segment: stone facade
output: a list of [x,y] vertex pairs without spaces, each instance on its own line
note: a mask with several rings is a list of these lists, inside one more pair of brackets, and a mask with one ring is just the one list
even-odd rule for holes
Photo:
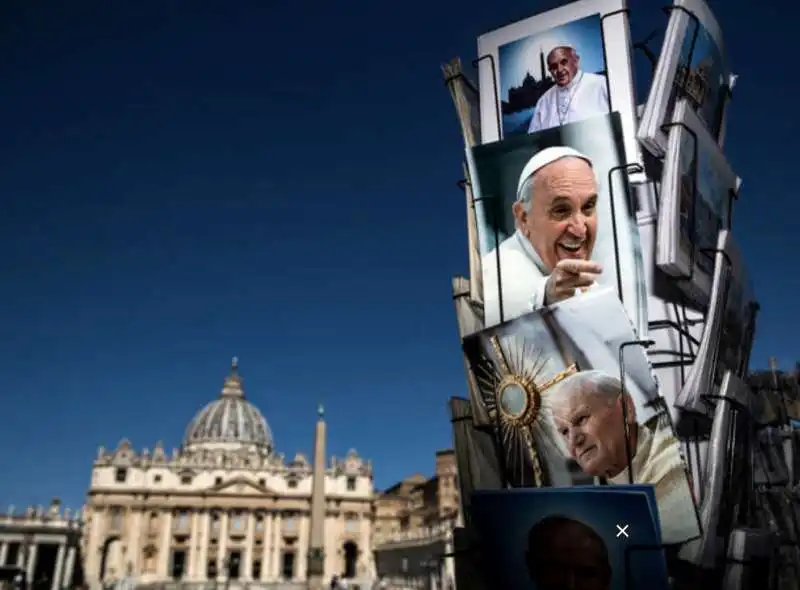
[[430,478],[417,473],[406,478],[380,493],[376,494],[375,505],[375,532],[376,542],[404,533],[417,531],[436,526],[442,522],[458,520],[461,511],[456,466],[455,454],[453,450],[443,450],[436,453],[435,474]]
[[452,529],[461,522],[461,511],[455,455],[452,449],[436,452],[435,474],[429,478],[419,474],[412,474],[375,497],[375,522],[374,527],[376,572],[392,587],[437,589],[454,587],[455,572],[453,558],[448,556],[452,551]]
[[58,590],[75,586],[82,582],[80,539],[82,522],[80,510],[73,515],[69,509],[64,510],[58,500],[54,500],[48,509],[30,507],[23,513],[15,513],[12,506],[5,515],[0,515],[0,570],[6,580],[22,580],[26,586],[42,590]]
[[[299,453],[290,462],[274,451],[271,431],[260,412],[246,400],[235,360],[218,399],[202,408],[188,427],[182,446],[168,454],[161,444],[138,452],[124,439],[113,452],[101,448],[94,463],[85,514],[84,545],[86,578],[92,588],[122,576],[130,576],[143,585],[179,580],[190,584],[211,581],[257,584],[307,580],[310,548],[317,559],[322,548],[323,579],[329,580],[334,574],[351,578],[373,576],[373,489],[371,464],[351,450],[344,459],[324,459],[324,421],[321,408],[317,424],[315,446],[322,449],[322,458],[313,465]],[[311,523],[312,507],[316,504],[323,523]]]

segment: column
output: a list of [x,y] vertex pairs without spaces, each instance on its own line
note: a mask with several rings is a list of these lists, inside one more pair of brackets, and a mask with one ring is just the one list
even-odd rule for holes
[[297,516],[298,525],[298,545],[296,561],[295,575],[298,580],[306,580],[307,564],[307,559],[302,558],[308,555],[309,547],[309,519],[302,513]]
[[227,545],[229,530],[229,519],[228,510],[221,511],[220,520],[219,553],[218,574],[217,579],[221,581],[228,578],[228,573],[226,569],[227,557]]
[[102,556],[102,528],[103,512],[92,508],[88,515],[91,517],[91,523],[88,541],[86,544],[85,567],[87,581],[91,587],[95,587],[101,583],[100,576],[100,571]]
[[74,566],[76,554],[76,547],[73,546],[68,549],[65,567],[64,576],[64,581],[63,585],[71,589],[72,584],[72,580],[74,571]]
[[306,561],[306,576],[309,590],[322,590],[325,585],[325,522],[327,510],[325,485],[326,481],[326,426],[322,405],[318,410],[318,419],[315,430],[313,458],[313,466],[310,509],[310,523],[309,540],[306,547],[306,553],[298,556],[300,561]]
[[62,581],[62,573],[64,569],[65,552],[65,542],[61,542],[58,548],[52,583],[51,584],[51,590],[58,590],[65,585]]
[[253,557],[255,538],[254,540],[255,526],[255,513],[251,511],[244,513],[247,519],[246,524],[246,528],[245,549],[243,559],[243,578],[246,580],[252,580],[252,575]]
[[281,575],[281,563],[282,565],[281,552],[282,541],[281,532],[281,514],[277,512],[274,519],[274,530],[272,547],[273,549],[272,572],[273,579],[279,579]]
[[273,544],[272,537],[272,533],[274,514],[270,512],[265,514],[265,528],[263,538],[262,558],[261,581],[267,581],[272,578],[271,571],[271,565],[272,561],[270,558]]
[[172,513],[169,509],[162,513],[162,531],[161,544],[159,552],[159,559],[157,569],[157,575],[159,579],[164,580],[169,579],[169,571],[171,547],[172,530]]
[[196,540],[198,552],[197,579],[202,580],[206,580],[208,555],[208,548],[210,536],[210,511],[204,508],[200,515],[200,533]]
[[363,571],[358,571],[358,576],[362,575],[375,576],[374,559],[372,549],[371,526],[370,517],[366,515],[362,511],[359,515],[358,523],[360,535],[359,536],[359,554],[357,563]]
[[200,515],[197,511],[193,511],[192,515],[190,535],[188,541],[187,562],[187,570],[186,574],[189,579],[193,580],[197,578],[197,562],[198,552],[196,547],[198,536],[199,538]]
[[34,581],[33,578],[36,559],[37,553],[37,545],[34,540],[30,545],[28,551],[28,558],[27,562],[26,569],[27,580],[31,583]]
[[0,542],[0,566],[6,565],[7,554],[8,548],[8,542]]
[[127,543],[127,563],[123,564],[123,573],[127,573],[127,566],[129,562],[133,567],[132,576],[141,573],[141,556],[142,552],[141,541],[141,537],[143,533],[143,511],[133,509],[128,512]]

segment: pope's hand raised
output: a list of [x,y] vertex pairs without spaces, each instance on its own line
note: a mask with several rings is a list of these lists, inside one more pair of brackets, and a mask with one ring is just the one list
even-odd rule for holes
[[602,265],[593,261],[574,259],[565,259],[558,262],[549,277],[546,284],[544,301],[546,305],[550,305],[573,296],[577,290],[587,288],[594,284],[602,270]]

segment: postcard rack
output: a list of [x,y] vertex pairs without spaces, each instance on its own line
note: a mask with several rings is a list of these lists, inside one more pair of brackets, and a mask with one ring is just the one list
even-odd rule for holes
[[[692,140],[692,151],[693,165],[691,179],[692,202],[689,218],[689,240],[692,246],[689,256],[688,272],[680,276],[671,276],[664,273],[658,273],[665,281],[673,283],[677,294],[684,294],[682,285],[693,282],[698,256],[705,256],[714,260],[715,254],[722,254],[727,265],[731,266],[731,260],[727,253],[721,252],[716,248],[698,248],[697,239],[697,201],[699,165],[699,143],[696,133],[682,122],[672,122],[663,125],[661,130],[667,133],[673,128],[680,127]],[[679,349],[666,351],[675,356],[677,360],[653,363],[657,367],[679,366],[681,371],[681,387],[686,381],[685,369],[696,361],[696,349],[700,343],[691,333],[691,327],[697,323],[704,322],[707,311],[707,306],[702,320],[690,320],[686,316],[686,301],[673,303],[672,304],[676,317],[682,316],[678,322],[667,320],[659,320],[648,323],[650,330],[674,329],[679,337]],[[734,200],[739,199],[737,194],[732,188],[728,194],[728,216],[724,229],[731,229]],[[685,11],[683,7],[675,7]]]
[[[688,56],[688,61],[691,62],[696,44],[698,35],[702,25],[697,15],[691,10],[685,6],[677,4],[673,4],[662,7],[662,9],[668,16],[674,11],[680,11],[686,15],[694,26],[694,30]],[[720,86],[721,90],[725,95],[725,101],[721,102],[718,112],[715,115],[716,119],[714,127],[721,127],[720,123],[724,120],[725,113],[728,104],[732,97],[732,90],[727,80],[725,83]],[[687,80],[684,79],[680,87],[680,98],[687,95],[686,88]]]
[[498,99],[499,93],[497,83],[497,67],[494,57],[490,54],[485,54],[472,61],[473,68],[477,69],[482,61],[488,61],[490,65],[494,96],[494,108],[496,120],[498,139],[502,139],[503,135],[501,109]]
[[[510,487],[505,459],[506,455],[497,425],[477,426],[473,418],[473,407],[468,399],[450,398],[450,410],[464,525],[454,529],[452,553],[440,557],[454,559],[456,583],[459,590],[487,590],[494,585],[482,577],[480,546],[471,517],[471,497],[475,490],[502,490]],[[666,554],[673,590],[698,587],[721,588],[731,566],[758,569],[758,560],[738,558],[729,551],[734,531],[747,519],[757,493],[748,464],[738,460],[726,461],[725,488],[736,491],[740,498],[730,493],[719,506],[718,536],[724,538],[724,545],[718,553],[717,567],[707,570],[679,558],[678,553],[687,543],[701,541],[707,531],[678,545],[634,546],[626,548],[626,587],[634,590],[630,585],[631,558],[639,552],[658,551]],[[675,361],[651,362],[654,367],[681,367],[681,386],[686,382],[686,370],[696,361],[700,340],[692,334],[692,328],[706,319],[707,308],[701,319],[688,318],[684,296],[671,303],[675,312],[673,318],[648,322],[649,331],[672,330],[678,335],[678,350],[667,352],[675,353]],[[693,197],[688,228],[691,245],[689,271],[682,276],[669,276],[665,273],[657,273],[665,280],[674,284],[676,294],[685,294],[685,283],[693,281],[699,256],[710,256],[716,265],[716,254],[722,254],[722,263],[731,266],[731,260],[727,253],[715,248],[701,248],[698,244],[698,201]],[[607,178],[610,195],[614,258],[617,268],[616,286],[619,298],[623,302],[623,295],[616,208],[614,174],[622,174],[629,208],[634,211],[630,175],[646,172],[640,163],[627,163],[610,169]],[[484,60],[489,62],[494,93],[494,113],[498,140],[503,138],[501,110],[498,97],[497,66],[494,56],[487,53],[471,63],[477,69]],[[679,127],[691,137],[694,164],[690,181],[693,196],[698,195],[699,145],[696,133],[685,124],[670,122],[661,127],[666,134],[674,127]],[[726,458],[742,457],[752,451],[753,429],[745,428],[743,433],[728,439],[725,450]],[[491,221],[497,269],[497,282],[500,323],[505,321],[501,278],[502,274],[499,254],[500,232],[498,214],[491,210]],[[729,398],[715,395],[702,395],[709,402],[733,404],[733,423],[756,424],[748,409],[737,405]],[[624,391],[626,384],[625,352],[629,347],[640,346],[646,351],[656,343],[648,338],[621,343],[619,351],[620,382]],[[633,484],[633,474],[630,468],[633,456],[632,439],[627,415],[623,419],[629,483]],[[673,10],[682,10],[695,24],[690,55],[693,51],[700,25],[698,17],[684,6],[671,6],[663,8],[668,14]],[[604,22],[609,17],[629,12],[628,8],[601,15],[600,31],[605,63],[607,62]],[[654,34],[633,46],[647,56],[655,71],[657,60],[648,45]],[[728,195],[728,212],[722,228],[732,228],[734,202],[739,197],[732,188]],[[752,340],[758,303],[752,302],[745,339]],[[658,410],[658,418],[672,422],[664,397],[652,403]],[[726,96],[715,116],[723,116],[731,96],[730,86],[726,84],[721,87]],[[472,195],[472,207],[481,202],[494,208],[492,196]],[[739,376],[744,376],[748,359],[742,359],[740,366],[731,369]],[[574,473],[573,485],[585,484],[584,474]],[[699,432],[693,454],[700,460]],[[457,185],[464,189],[470,182],[462,179]],[[446,80],[446,85],[464,74],[460,73]],[[747,451],[734,449],[734,444],[747,446]],[[685,94],[685,80],[679,94]],[[627,413],[627,406],[623,404],[623,413]]]
[[[672,303],[675,317],[680,317],[679,322],[668,320],[657,320],[649,323],[650,331],[665,330],[674,330],[679,338],[679,350],[663,351],[675,356],[676,360],[654,363],[655,368],[680,367],[682,385],[686,380],[685,368],[694,364],[696,355],[693,349],[699,346],[699,342],[691,333],[691,326],[706,320],[690,320],[686,316],[686,301]],[[683,276],[676,277],[660,273],[665,280],[674,283],[676,294],[683,294],[682,286],[693,280],[698,255],[714,255],[717,250],[697,249],[697,202],[693,197],[690,218],[689,237],[693,247],[690,253],[689,272]],[[699,142],[695,132],[682,123],[671,122],[660,127],[665,134],[674,127],[680,127],[693,139],[693,154],[692,195],[697,195],[698,182]],[[663,7],[663,11],[668,15],[677,10],[685,13],[693,25],[693,31],[689,54],[689,61],[692,56],[701,24],[696,14],[685,6],[674,4]],[[728,214],[724,229],[732,228],[733,202],[738,199],[738,194],[732,188],[729,192]],[[725,109],[732,96],[731,86],[727,82],[720,87],[726,98],[716,117],[724,116]],[[635,49],[641,49],[652,62],[655,55],[647,49],[648,39],[635,45]],[[679,88],[680,97],[686,94],[686,79]],[[663,155],[660,159],[663,162]]]

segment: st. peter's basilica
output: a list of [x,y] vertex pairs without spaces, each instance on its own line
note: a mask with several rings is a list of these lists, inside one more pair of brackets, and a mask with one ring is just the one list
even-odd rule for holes
[[275,451],[271,431],[262,413],[246,399],[235,358],[218,397],[199,411],[189,424],[181,447],[169,453],[160,445],[137,452],[125,439],[112,452],[101,448],[93,466],[84,522],[83,549],[86,579],[91,588],[111,579],[129,575],[141,583],[179,579],[189,582],[236,580],[244,582],[311,581],[329,580],[334,574],[351,578],[374,577],[372,550],[372,466],[351,450],[344,459],[326,459],[326,425],[321,407],[314,433],[314,453],[311,460],[299,453],[290,462]]

